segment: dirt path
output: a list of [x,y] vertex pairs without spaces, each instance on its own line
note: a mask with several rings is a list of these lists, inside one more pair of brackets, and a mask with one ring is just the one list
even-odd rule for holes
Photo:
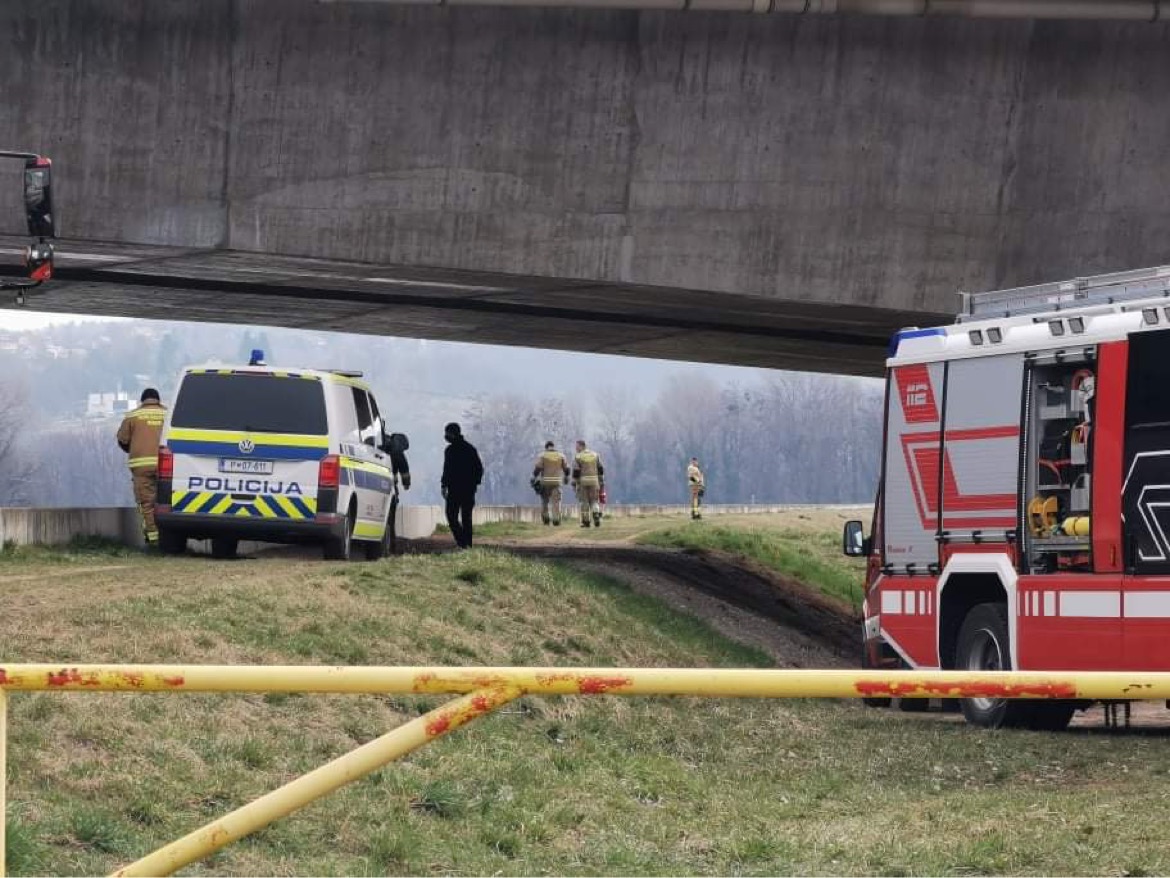
[[[520,540],[503,539],[481,540],[482,545],[522,555],[570,564],[576,568],[623,582],[634,591],[656,597],[672,608],[698,617],[732,640],[760,649],[774,659],[778,666],[812,668],[857,667],[860,647],[860,621],[849,608],[801,584],[745,559],[716,552],[679,550],[636,545],[636,534],[609,540],[579,540],[555,532],[546,537]],[[1170,735],[1170,713],[1161,702],[1136,702],[1131,705],[1130,727],[1107,731],[1112,734]],[[1106,731],[1105,708],[1099,704],[1074,715],[1071,727],[1082,732]],[[450,541],[439,538],[409,543],[406,551],[450,551]],[[918,721],[963,722],[959,714],[913,714]]]
[[[580,541],[553,534],[546,538],[518,540],[481,540],[480,546],[505,549],[518,555],[568,563],[579,569],[618,580],[637,592],[654,596],[674,608],[701,618],[729,638],[764,651],[783,667],[847,667],[855,664],[859,646],[859,622],[848,608],[798,582],[743,559],[717,552],[679,550],[635,545],[630,539]],[[449,543],[440,539],[412,541],[406,551],[449,551]]]

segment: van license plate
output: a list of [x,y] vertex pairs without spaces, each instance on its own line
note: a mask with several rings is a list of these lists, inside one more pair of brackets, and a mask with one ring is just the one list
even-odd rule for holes
[[273,461],[267,460],[235,459],[228,459],[220,458],[219,463],[219,473],[233,473],[259,475],[271,475],[273,471]]

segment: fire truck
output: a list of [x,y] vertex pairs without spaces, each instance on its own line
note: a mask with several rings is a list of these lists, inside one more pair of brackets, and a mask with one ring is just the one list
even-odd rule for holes
[[27,278],[17,281],[0,281],[0,289],[15,291],[15,302],[19,305],[25,305],[25,292],[38,286],[51,278],[53,274],[53,247],[51,241],[56,235],[56,218],[52,208],[51,163],[50,158],[29,152],[0,150],[0,159],[18,159],[24,162],[23,185],[23,194],[28,234],[35,240],[26,247],[24,254],[24,267]]
[[[863,665],[872,668],[1125,671],[1170,670],[1170,266],[962,296],[962,310],[953,326],[902,329],[892,340],[887,366],[881,478],[869,535],[858,520],[846,523],[842,546],[847,555],[867,557]],[[961,708],[968,722],[985,727],[1063,728],[1084,702],[1006,699],[964,699]]]

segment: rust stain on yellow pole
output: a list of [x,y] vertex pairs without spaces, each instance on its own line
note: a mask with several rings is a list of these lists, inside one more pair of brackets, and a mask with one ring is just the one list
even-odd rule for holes
[[[225,816],[115,873],[119,875],[167,875],[286,815],[485,713],[524,694],[564,695],[685,696],[772,698],[847,698],[893,696],[905,698],[1044,698],[1090,700],[1170,700],[1170,672],[1018,672],[814,670],[471,667],[384,667],[0,664],[0,772],[4,771],[5,691],[255,692],[462,694],[459,698]],[[0,815],[4,805],[4,782],[0,773]],[[0,826],[0,875],[3,867],[3,834]]]
[[504,686],[477,691],[446,704],[232,812],[114,873],[119,876],[157,876],[170,875],[187,864],[198,860],[339,788],[372,772],[424,745],[430,741],[502,706],[522,694],[517,688]]
[[108,691],[295,692],[342,693],[465,693],[487,688],[514,687],[531,694],[552,695],[606,694],[627,696],[664,695],[725,697],[798,698],[820,697],[835,698],[894,696],[906,698],[970,697],[1111,700],[1170,700],[1170,672],[994,672],[711,669],[396,667],[93,665],[0,665],[0,688],[12,690]]

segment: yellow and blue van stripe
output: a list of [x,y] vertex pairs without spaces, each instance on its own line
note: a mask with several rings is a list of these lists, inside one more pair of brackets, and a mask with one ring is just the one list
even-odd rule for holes
[[376,539],[380,538],[384,535],[386,527],[384,522],[357,522],[354,527],[354,536],[360,538],[371,538]]
[[344,456],[341,460],[341,477],[344,484],[388,494],[393,492],[393,482],[390,469],[385,466],[369,463]]
[[282,495],[255,495],[249,500],[239,500],[230,493],[206,491],[175,490],[172,494],[172,512],[182,514],[221,515],[260,518],[297,520],[314,518],[316,514],[316,498],[291,497]]
[[238,445],[247,439],[255,444],[246,454],[249,458],[279,460],[319,460],[327,454],[329,443],[328,436],[265,433],[255,435],[240,431],[228,431],[175,428],[167,433],[166,442],[172,453],[228,457],[240,457],[243,453]]

